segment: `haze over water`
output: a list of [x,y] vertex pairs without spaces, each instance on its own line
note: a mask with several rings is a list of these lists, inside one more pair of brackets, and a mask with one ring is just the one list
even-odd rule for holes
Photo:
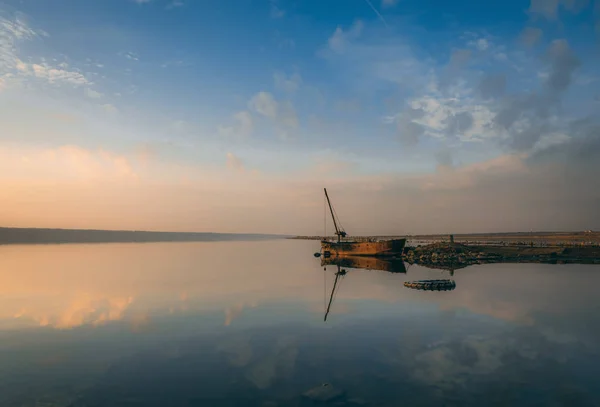
[[430,278],[449,278],[448,272],[411,266],[405,274],[350,269],[341,280],[326,323],[323,316],[337,268],[329,265],[325,271],[311,254],[319,249],[318,241],[277,240],[258,242],[230,242],[0,246],[0,406],[303,406],[314,402],[300,395],[324,382],[343,392],[334,405],[394,406],[401,405],[505,405],[592,406],[600,402],[596,379],[600,376],[600,303],[597,299],[600,265],[497,264],[473,266],[455,272],[456,289],[445,293],[405,289],[403,281]]

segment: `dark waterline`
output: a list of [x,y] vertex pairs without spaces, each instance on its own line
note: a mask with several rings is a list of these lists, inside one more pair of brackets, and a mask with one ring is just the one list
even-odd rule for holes
[[[338,268],[329,265],[325,271],[311,254],[318,249],[318,242],[279,240],[263,242],[229,242],[22,246],[0,246],[0,406],[293,406],[326,405],[363,406],[432,405],[540,405],[591,406],[600,403],[596,381],[600,374],[600,301],[596,298],[600,275],[599,265],[498,264],[473,266],[449,273],[410,265],[404,272],[348,269],[340,278],[326,323],[323,318]],[[402,286],[406,280],[453,278],[457,288],[446,292],[416,291]],[[320,396],[331,401],[319,404],[317,392],[305,393],[326,381],[331,388]]]
[[54,244],[95,243],[131,243],[154,242],[200,242],[223,241],[249,241],[279,239],[289,237],[284,235],[254,234],[212,233],[172,232],[142,231],[102,230],[70,229],[20,228],[6,228],[0,227],[0,245],[5,244]]

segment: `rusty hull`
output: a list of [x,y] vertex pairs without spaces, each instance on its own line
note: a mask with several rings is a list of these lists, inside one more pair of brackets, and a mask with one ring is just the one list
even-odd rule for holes
[[346,255],[353,256],[386,256],[401,255],[403,251],[406,241],[406,239],[396,239],[392,240],[375,242],[349,242],[345,241],[339,242],[321,241],[322,252],[329,251],[332,256],[342,256]]

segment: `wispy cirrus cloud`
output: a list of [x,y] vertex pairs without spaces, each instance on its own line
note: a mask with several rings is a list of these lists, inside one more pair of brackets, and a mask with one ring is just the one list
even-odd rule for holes
[[65,62],[58,62],[56,58],[50,59],[39,57],[25,57],[19,53],[20,45],[26,42],[43,41],[49,34],[41,30],[32,29],[24,20],[19,18],[9,19],[0,16],[0,79],[4,89],[26,85],[27,87],[48,85],[56,87],[64,86],[77,87],[83,87],[86,95],[92,98],[97,98],[100,93],[92,88],[94,84],[87,74]]

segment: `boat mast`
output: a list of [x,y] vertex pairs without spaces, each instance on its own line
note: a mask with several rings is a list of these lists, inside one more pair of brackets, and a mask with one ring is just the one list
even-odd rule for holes
[[346,270],[340,270],[340,266],[338,263],[337,267],[338,271],[335,274],[335,278],[333,288],[330,296],[329,303],[327,307],[326,312],[324,317],[324,321],[326,321],[334,298],[334,295],[338,281],[339,277],[342,276],[342,277],[346,274]]
[[330,201],[326,188],[324,188],[325,195],[327,200],[328,204],[331,214],[336,232],[336,234],[338,237],[338,244],[341,240],[341,238],[346,236],[346,232],[342,230],[339,228],[337,223],[335,214]]

